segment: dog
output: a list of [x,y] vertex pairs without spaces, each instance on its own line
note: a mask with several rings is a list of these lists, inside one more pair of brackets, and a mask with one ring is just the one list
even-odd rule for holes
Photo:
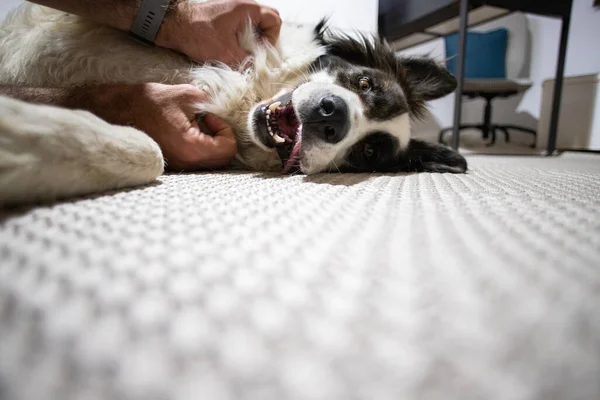
[[[235,70],[218,63],[196,64],[183,56],[167,50],[135,43],[124,33],[75,16],[37,5],[25,4],[12,12],[0,26],[0,83],[38,87],[64,87],[89,84],[158,82],[172,84],[192,84],[209,93],[208,102],[196,105],[199,117],[208,112],[218,115],[234,128],[239,149],[231,167],[263,171],[312,174],[323,172],[438,172],[465,173],[467,161],[458,153],[443,146],[411,139],[411,120],[425,115],[427,101],[447,95],[456,88],[456,80],[445,68],[430,58],[400,58],[382,38],[334,33],[323,20],[313,28],[284,23],[277,46],[273,46],[261,40],[250,25],[239,38],[240,44],[251,56]],[[132,128],[110,125],[84,111],[74,111],[24,103],[0,97],[0,105],[7,115],[0,119],[0,188],[0,202],[49,199],[147,183],[163,173],[163,159],[158,146],[146,135]]]

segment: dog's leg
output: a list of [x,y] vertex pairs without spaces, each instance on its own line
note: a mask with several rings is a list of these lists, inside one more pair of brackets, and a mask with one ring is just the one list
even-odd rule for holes
[[411,139],[407,149],[400,154],[397,161],[396,171],[417,172],[457,173],[465,173],[468,167],[466,159],[456,151],[443,145],[437,144],[415,139]]
[[133,128],[111,125],[85,111],[73,111],[50,106],[36,105],[0,96],[0,205],[49,200],[144,184],[155,180],[163,171],[163,159],[159,146],[144,133]]

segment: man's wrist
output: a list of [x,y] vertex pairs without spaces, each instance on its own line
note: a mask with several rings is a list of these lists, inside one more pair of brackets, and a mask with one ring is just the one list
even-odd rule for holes
[[171,3],[171,0],[142,0],[129,31],[131,36],[137,40],[147,44],[153,44]]
[[181,20],[183,15],[192,10],[185,10],[187,5],[185,0],[171,0],[169,7],[156,36],[154,43],[158,46],[176,51],[180,51],[181,40],[185,37],[178,34],[178,27],[182,24],[186,25],[186,22]]

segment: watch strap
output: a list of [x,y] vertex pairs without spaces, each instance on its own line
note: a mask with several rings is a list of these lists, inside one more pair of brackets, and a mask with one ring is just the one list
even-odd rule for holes
[[130,35],[136,40],[152,46],[157,35],[170,3],[170,0],[142,0],[134,21],[130,29]]

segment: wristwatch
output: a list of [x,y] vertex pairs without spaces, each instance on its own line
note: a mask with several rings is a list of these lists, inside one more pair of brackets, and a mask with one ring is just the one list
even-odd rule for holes
[[137,41],[141,42],[148,45],[153,45],[157,34],[171,2],[171,0],[143,0],[137,12],[135,19],[130,29],[130,36]]

